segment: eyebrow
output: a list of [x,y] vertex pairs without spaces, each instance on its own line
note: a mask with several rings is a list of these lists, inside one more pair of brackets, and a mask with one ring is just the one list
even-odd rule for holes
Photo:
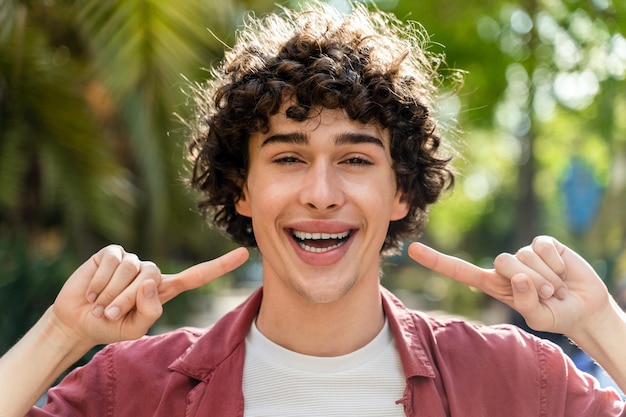
[[[376,145],[384,148],[383,142],[380,138],[368,134],[346,132],[338,135],[335,140],[335,145],[360,144],[367,143]],[[308,136],[304,133],[300,132],[292,132],[294,133],[278,134],[272,135],[266,138],[261,145],[262,146],[274,143],[289,143],[301,145],[305,145],[308,144],[309,140]]]
[[295,132],[291,133],[283,134],[278,134],[272,135],[268,137],[262,142],[261,146],[265,146],[274,143],[289,143],[302,145],[306,145],[309,141],[307,136],[303,133],[299,132]]

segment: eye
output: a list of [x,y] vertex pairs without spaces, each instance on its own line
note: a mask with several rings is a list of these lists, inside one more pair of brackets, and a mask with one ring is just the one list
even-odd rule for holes
[[280,165],[288,165],[295,164],[303,161],[300,159],[294,156],[281,156],[283,157],[278,157],[274,159],[273,158],[273,163]]
[[369,160],[363,157],[359,156],[354,156],[344,160],[342,163],[343,163],[355,166],[370,166],[374,164]]

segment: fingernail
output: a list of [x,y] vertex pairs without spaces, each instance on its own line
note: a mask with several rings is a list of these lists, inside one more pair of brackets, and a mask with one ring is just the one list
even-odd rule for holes
[[92,313],[95,317],[100,318],[102,317],[104,313],[104,309],[102,306],[98,305],[97,305],[93,308]]
[[524,280],[525,281],[514,281],[515,289],[519,292],[527,292],[530,288],[528,282]]
[[557,290],[556,295],[556,297],[561,300],[565,299],[567,295],[567,288],[565,287],[561,287]]
[[154,286],[151,285],[144,289],[144,296],[147,298],[151,298],[155,296],[156,295],[156,291]]
[[90,293],[87,295],[87,299],[89,303],[91,303],[95,302],[96,298],[97,298],[97,294],[95,293]]
[[107,308],[106,313],[109,318],[114,320],[118,318],[120,314],[120,311],[119,307],[114,306],[112,307]]
[[550,298],[554,293],[554,289],[551,285],[547,284],[544,284],[540,289],[540,295],[544,298]]

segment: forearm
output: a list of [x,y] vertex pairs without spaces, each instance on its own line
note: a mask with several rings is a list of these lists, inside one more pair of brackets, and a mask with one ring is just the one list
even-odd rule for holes
[[0,360],[0,417],[22,417],[54,381],[68,368],[85,354],[91,347],[83,342],[74,340],[57,324],[51,307],[25,336],[10,350]]
[[612,298],[600,320],[595,320],[595,325],[589,327],[589,329],[581,331],[580,334],[568,335],[575,343],[595,360],[612,378],[623,391],[626,392],[626,315]]

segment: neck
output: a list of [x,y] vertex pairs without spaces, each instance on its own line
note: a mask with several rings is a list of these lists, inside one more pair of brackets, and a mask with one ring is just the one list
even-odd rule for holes
[[314,356],[338,356],[350,353],[366,345],[381,331],[385,321],[378,281],[363,288],[355,288],[339,300],[328,303],[315,303],[293,295],[287,296],[281,293],[280,289],[264,287],[264,295],[256,323],[259,330],[272,341],[290,350],[303,354]]

